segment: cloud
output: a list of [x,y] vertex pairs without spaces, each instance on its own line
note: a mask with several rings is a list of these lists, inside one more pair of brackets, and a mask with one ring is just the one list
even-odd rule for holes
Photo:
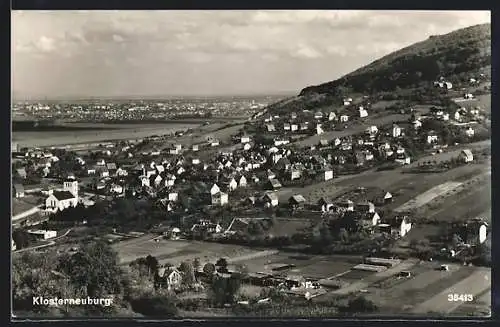
[[314,59],[322,57],[322,53],[310,46],[308,46],[303,44],[299,46],[294,55],[299,58]]
[[113,34],[112,38],[114,39],[112,40],[118,43],[124,42],[125,39],[121,36],[116,34]]
[[38,49],[43,52],[50,52],[55,50],[55,40],[49,37],[43,36],[41,36],[35,44]]
[[[241,76],[253,76],[259,83],[248,83],[249,87],[271,89],[285,85],[301,88],[304,84],[330,80],[399,48],[427,39],[429,35],[444,34],[456,29],[491,21],[490,12],[482,11],[352,11],[343,10],[213,11],[64,11],[42,12],[38,11],[12,12],[12,48],[16,88],[45,89],[43,81],[38,84],[31,79],[34,74],[49,74],[58,68],[61,87],[53,86],[53,90],[63,90],[65,81],[70,79],[76,83],[74,88],[91,92],[110,89],[114,85],[114,89],[151,91],[155,87],[161,90],[193,84],[192,91],[213,84],[213,74],[218,74],[216,87],[232,89]],[[179,80],[178,86],[164,86],[165,80]],[[132,70],[135,79],[129,79]],[[65,69],[60,69],[62,61]]]

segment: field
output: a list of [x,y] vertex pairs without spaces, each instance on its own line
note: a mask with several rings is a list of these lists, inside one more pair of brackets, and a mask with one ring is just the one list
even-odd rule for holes
[[448,301],[447,296],[451,293],[481,295],[488,291],[491,285],[490,281],[491,269],[471,267],[456,265],[449,265],[449,271],[442,271],[435,269],[439,267],[439,263],[419,262],[413,265],[407,265],[404,269],[412,274],[410,278],[398,278],[396,274],[391,274],[372,283],[364,283],[365,296],[380,306],[382,312],[389,314],[406,314],[423,316],[430,313],[449,314],[461,305],[461,303]]
[[97,142],[107,140],[120,140],[127,139],[142,138],[154,135],[158,135],[167,134],[179,130],[196,127],[196,124],[141,124],[100,124],[103,128],[109,125],[110,130],[88,131],[64,131],[44,132],[40,131],[24,132],[13,132],[12,137],[12,141],[16,142],[21,146],[52,146],[68,144],[72,144]]
[[[415,307],[411,312],[422,314],[431,311],[448,314],[458,308],[463,302],[461,301],[448,301],[448,295],[452,294],[465,295],[469,294],[473,296],[476,296],[491,289],[491,270],[487,269],[476,268],[469,276],[450,286],[431,298],[420,304]],[[442,288],[445,283],[439,283]],[[463,270],[467,270],[466,268],[462,268]]]
[[458,307],[450,313],[453,316],[463,317],[468,316],[478,316],[487,317],[491,316],[491,307],[492,297],[491,290],[487,290],[475,296],[472,302],[460,303]]
[[418,208],[428,203],[434,199],[447,193],[452,191],[462,185],[462,183],[456,182],[452,182],[450,181],[436,186],[429,190],[417,196],[413,199],[407,202],[394,210],[397,211],[406,211]]
[[294,265],[289,269],[282,270],[278,272],[294,275],[301,275],[307,278],[318,279],[326,279],[348,271],[355,265],[361,261],[359,258],[356,263],[356,259],[339,256],[308,256],[282,252],[270,256],[239,262],[246,266],[250,272],[258,272],[275,273],[278,271],[272,269],[286,265]]
[[179,241],[159,239],[158,243],[155,240],[156,236],[152,235],[147,235],[134,239],[117,243],[113,245],[119,256],[121,264],[128,264],[136,259],[150,255],[157,257],[162,264],[166,263],[179,264],[183,261],[188,260],[192,260],[197,257],[202,262],[214,262],[221,257],[232,258],[236,258],[243,255],[254,254],[261,252],[240,246],[198,242],[177,240]]
[[12,216],[15,216],[19,214],[29,210],[41,203],[41,199],[40,198],[35,196],[25,195],[25,197],[21,198],[13,198],[12,201]]

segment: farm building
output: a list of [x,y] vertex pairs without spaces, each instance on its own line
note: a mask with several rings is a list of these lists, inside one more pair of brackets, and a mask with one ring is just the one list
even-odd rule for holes
[[339,211],[353,211],[354,209],[354,202],[348,199],[344,199],[346,200],[339,201],[336,205]]
[[334,207],[333,201],[325,197],[323,197],[319,199],[317,203],[321,208],[322,211],[325,212],[332,210]]
[[44,240],[56,237],[57,235],[57,231],[51,230],[28,230],[28,234],[32,235],[38,239],[40,240]]
[[266,189],[271,190],[273,190],[278,189],[282,187],[281,183],[276,179],[275,180],[274,178],[269,180],[266,186]]
[[383,221],[379,226],[381,231],[389,233],[396,238],[403,237],[411,230],[412,224],[408,216],[396,216]]
[[375,211],[375,206],[372,202],[366,201],[362,201],[364,202],[357,203],[355,208],[357,212],[364,213],[374,213]]
[[14,184],[13,186],[15,197],[18,198],[24,197],[25,193],[24,186],[21,184]]
[[477,245],[481,244],[485,242],[487,238],[487,231],[488,227],[487,223],[481,220],[472,220],[467,222],[462,225],[459,231],[459,235],[460,235],[464,243],[472,245]]
[[392,202],[393,198],[392,194],[389,192],[382,191],[381,193],[377,194],[373,197],[373,202],[375,205],[379,205],[379,206]]
[[459,156],[460,160],[461,160],[466,163],[472,162],[473,160],[473,155],[471,151],[472,150],[466,149],[464,150],[462,150]]
[[298,195],[294,195],[288,199],[290,200],[288,201],[290,206],[295,209],[301,208],[305,205],[306,201],[306,200],[303,195],[297,194]]
[[268,192],[263,196],[262,201],[266,207],[274,207],[278,205],[279,203],[278,197],[276,193],[272,192]]
[[228,194],[224,192],[219,192],[217,193],[212,195],[212,205],[224,206],[224,205],[228,204]]
[[167,268],[163,267],[158,269],[158,286],[160,287],[164,287],[170,290],[176,288],[180,286],[182,282],[182,275],[177,269],[173,268]]

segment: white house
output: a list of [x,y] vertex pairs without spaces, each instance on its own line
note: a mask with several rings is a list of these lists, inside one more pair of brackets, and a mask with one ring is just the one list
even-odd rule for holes
[[396,124],[394,124],[392,128],[392,136],[395,138],[400,137],[402,133],[402,131],[401,127],[400,127]]
[[165,186],[170,187],[168,186],[173,186],[175,184],[176,176],[171,174],[168,174],[165,179],[164,182],[165,180]]
[[473,128],[472,127],[468,127],[465,131],[465,134],[469,137],[473,137],[475,134],[475,132]]
[[150,187],[150,180],[148,176],[144,175],[140,176],[139,178],[141,182],[141,186],[146,187]]
[[177,269],[167,268],[162,267],[158,269],[158,276],[161,280],[161,285],[165,285],[167,289],[174,289],[178,287],[182,284],[182,275]]
[[35,236],[36,238],[44,240],[56,237],[57,235],[57,231],[51,230],[27,230],[28,234]]
[[438,141],[438,137],[435,133],[429,132],[429,134],[427,136],[427,143],[430,144],[436,143]]
[[240,141],[242,142],[240,143],[247,143],[251,141],[250,138],[250,136],[244,135],[245,136],[242,136]]
[[370,135],[374,135],[378,133],[378,129],[377,126],[371,125],[373,126],[369,126],[366,130],[366,133]]
[[459,157],[463,162],[467,163],[472,162],[474,158],[473,159],[473,155],[471,151],[472,150],[466,149],[464,150],[462,150],[459,156]]
[[228,194],[224,192],[219,192],[217,193],[212,195],[212,205],[224,206],[224,205],[228,204]]
[[124,190],[123,186],[122,186],[118,184],[113,184],[111,187],[110,191],[118,194],[122,194]]
[[16,198],[20,198],[25,196],[25,192],[24,187],[22,184],[14,184],[14,188],[15,196]]
[[217,184],[213,184],[212,189],[211,187],[210,192],[212,196],[220,192],[221,191],[218,185]]
[[323,134],[324,132],[321,126],[321,124],[317,124],[316,129],[316,134],[319,135]]
[[416,120],[412,122],[413,126],[415,130],[419,129],[422,125],[421,121],[420,120]]
[[328,120],[331,121],[336,120],[337,117],[335,112],[331,111],[333,112],[330,112],[328,116]]
[[171,201],[176,202],[178,199],[178,192],[169,192],[168,195],[168,200]]
[[360,118],[364,118],[368,116],[368,113],[366,109],[364,109],[361,105],[358,110],[359,110],[359,116]]
[[349,120],[349,116],[347,115],[341,115],[340,118],[340,122],[347,122]]
[[389,227],[391,235],[393,235],[397,237],[403,237],[411,230],[412,226],[412,224],[410,220],[407,216],[397,216],[389,220],[388,224],[384,223],[385,224],[381,224],[378,226],[384,229],[388,227]]
[[278,205],[279,203],[279,199],[276,193],[274,192],[268,192],[263,196],[262,201],[267,207],[274,207]]
[[229,183],[228,186],[229,191],[235,191],[233,190],[237,189],[238,185],[237,181],[233,178],[232,178]]
[[192,164],[195,165],[201,164],[200,163],[200,159],[196,158],[193,158],[192,160]]
[[239,180],[239,186],[242,187],[246,187],[247,185],[247,180],[245,176],[243,175],[242,175]]
[[324,180],[327,181],[333,179],[333,170],[330,168],[325,168],[324,173]]

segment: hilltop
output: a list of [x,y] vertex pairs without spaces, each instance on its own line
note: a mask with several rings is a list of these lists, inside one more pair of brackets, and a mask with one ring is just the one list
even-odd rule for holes
[[483,74],[489,79],[491,72],[491,24],[481,24],[457,30],[443,35],[431,36],[427,39],[394,52],[335,80],[302,89],[298,96],[269,106],[268,110],[273,112],[310,109],[310,110],[338,103],[341,97],[348,96],[355,94],[372,96],[386,93],[397,94],[408,94],[418,89],[428,88],[438,78],[443,77],[454,84],[465,82],[471,77]]

